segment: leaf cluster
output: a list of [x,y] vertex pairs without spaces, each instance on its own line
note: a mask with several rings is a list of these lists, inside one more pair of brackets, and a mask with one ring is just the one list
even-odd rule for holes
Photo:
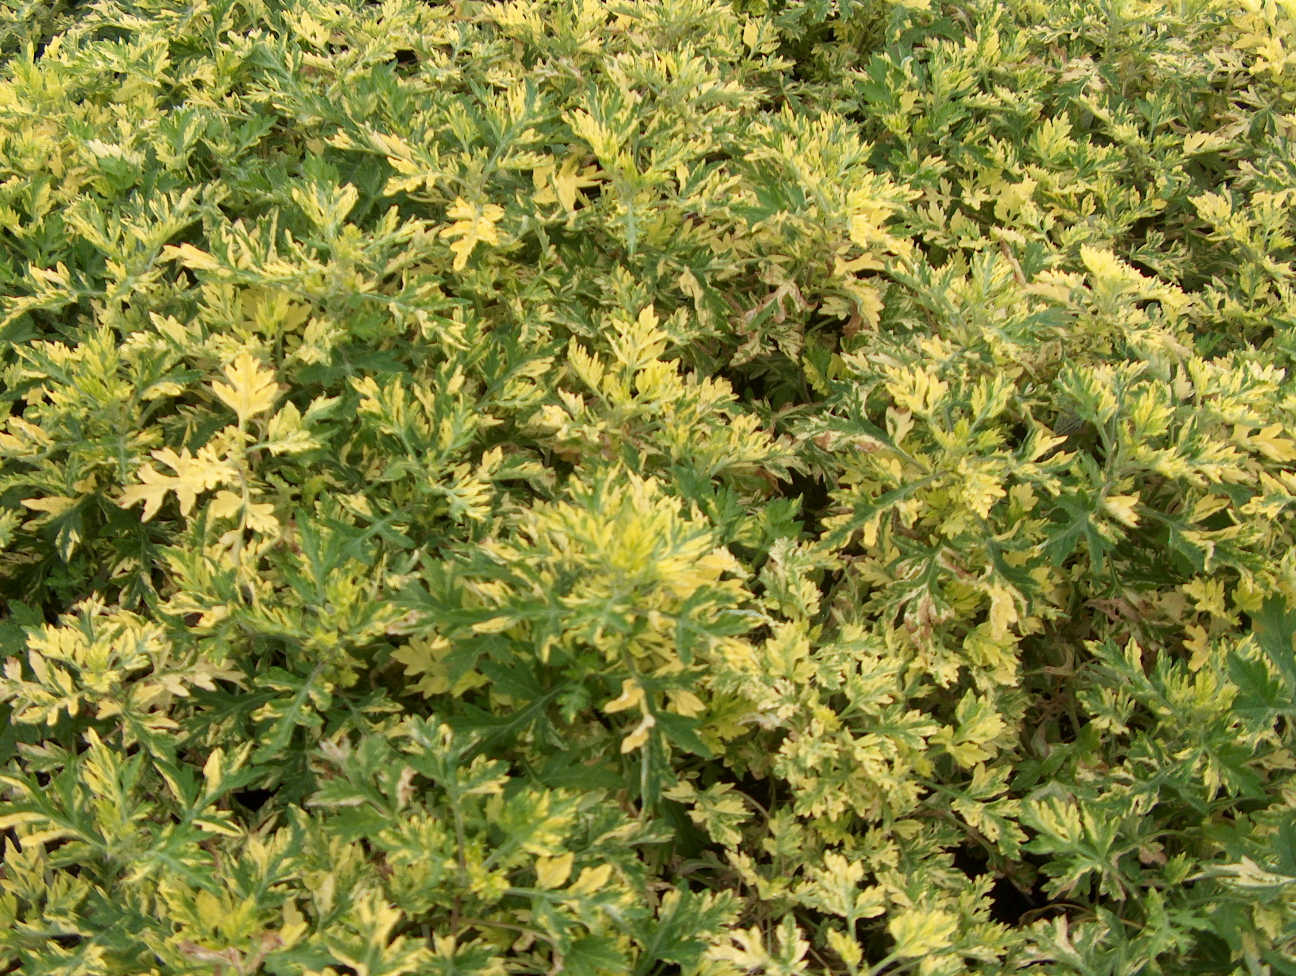
[[51,976],[226,976],[979,974],[1287,976],[1296,972],[1296,385],[1296,167],[1296,9],[1289,0],[345,0],[0,0],[0,970]]

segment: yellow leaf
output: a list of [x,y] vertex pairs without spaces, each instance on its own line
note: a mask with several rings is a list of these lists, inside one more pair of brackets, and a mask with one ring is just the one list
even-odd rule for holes
[[296,905],[295,900],[289,899],[282,909],[283,924],[279,932],[279,936],[285,948],[291,948],[308,930],[310,926]]
[[179,454],[168,447],[151,452],[154,458],[166,464],[176,472],[176,478],[172,479],[171,488],[176,492],[182,514],[187,515],[196,499],[196,495],[236,476],[234,469],[227,463],[216,458],[210,448],[201,449],[198,457],[192,457],[188,449],[183,447]]
[[862,948],[856,939],[835,929],[828,929],[826,934],[829,945],[843,960],[852,971],[856,970],[862,958]]
[[620,696],[607,702],[601,709],[606,713],[615,713],[639,705],[644,699],[644,692],[642,687],[632,678],[623,679],[622,692]]
[[925,417],[942,402],[950,387],[931,372],[897,365],[884,367],[888,377],[885,387],[899,409]]
[[481,634],[497,634],[507,630],[517,622],[513,617],[505,616],[499,616],[483,621],[481,621],[473,625],[473,632]]
[[620,752],[626,754],[642,746],[646,743],[650,731],[657,722],[653,714],[649,713],[644,715],[638,726],[621,741]]
[[596,166],[587,166],[582,174],[577,174],[578,156],[569,156],[563,163],[561,169],[553,178],[554,187],[559,201],[564,210],[570,211],[574,209],[578,189],[597,185],[598,181],[595,177],[601,174]]
[[700,283],[690,268],[685,267],[678,279],[677,284],[681,291],[688,296],[696,300],[703,298],[704,294]]
[[44,498],[33,498],[21,500],[21,504],[30,509],[46,512],[56,516],[66,511],[77,503],[77,499],[64,496],[48,496]]
[[406,645],[391,652],[391,658],[405,666],[404,675],[409,676],[422,673],[434,672],[451,649],[450,641],[438,635],[428,638],[416,638]]
[[[854,215],[850,218],[849,231],[849,236],[852,241],[866,250],[886,241],[886,234],[875,222],[872,215]],[[876,216],[885,217],[885,209]]]
[[1190,624],[1184,628],[1191,637],[1183,642],[1185,647],[1192,651],[1192,656],[1189,662],[1188,667],[1191,672],[1197,672],[1210,660],[1211,648],[1206,629],[1200,625]]
[[243,836],[241,831],[227,823],[213,818],[201,817],[197,817],[192,822],[194,825],[206,830],[226,836],[239,837]]
[[270,503],[259,504],[248,503],[245,519],[247,526],[254,531],[265,534],[273,533],[279,529],[280,524],[273,514],[274,505]]
[[203,773],[207,786],[207,791],[211,793],[217,790],[223,777],[222,763],[224,756],[223,748],[217,747],[210,754],[203,767]]
[[218,518],[231,517],[237,514],[243,507],[243,500],[239,495],[227,490],[218,493],[213,499],[208,510],[209,515]]
[[1278,436],[1282,432],[1283,428],[1281,424],[1274,424],[1264,428],[1249,438],[1251,444],[1269,459],[1280,462],[1286,462],[1296,459],[1296,444],[1290,439]]
[[405,676],[424,674],[412,689],[428,697],[448,692],[458,697],[467,691],[490,682],[488,677],[476,670],[468,670],[451,687],[446,659],[451,651],[451,643],[440,635],[427,638],[416,638],[404,647],[392,652],[391,658],[405,665]]
[[1013,591],[1005,586],[996,583],[986,591],[991,600],[990,615],[990,636],[993,641],[1000,641],[1007,635],[1009,627],[1019,619],[1019,615]]
[[1112,298],[1123,293],[1132,288],[1146,283],[1146,276],[1135,269],[1126,265],[1109,250],[1082,245],[1080,249],[1082,261],[1090,272],[1096,293],[1106,298]]
[[79,836],[75,830],[65,827],[57,827],[52,829],[30,833],[22,838],[22,843],[25,848],[29,847],[33,848],[37,845],[64,838]]
[[539,857],[536,862],[537,886],[543,889],[552,889],[560,886],[566,881],[570,874],[575,856],[571,851],[557,857]]
[[570,125],[574,134],[588,143],[596,155],[605,160],[615,158],[623,141],[619,134],[583,110],[577,109],[564,117]]
[[610,878],[613,870],[611,864],[604,864],[596,868],[584,868],[578,879],[568,890],[572,895],[587,895],[592,894],[606,885]]
[[[40,822],[46,819],[45,815],[36,811],[24,811],[0,816],[0,830],[7,830],[16,826],[28,823]],[[24,844],[30,843],[30,838],[24,838]]]
[[258,361],[247,352],[242,352],[233,363],[225,367],[225,373],[232,386],[217,382],[212,384],[213,392],[237,414],[240,426],[250,417],[270,409],[277,398],[277,388],[273,372],[261,369]]
[[1230,617],[1225,604],[1225,582],[1220,579],[1203,579],[1199,577],[1181,585],[1182,592],[1193,600],[1197,613],[1210,613],[1214,618],[1235,623],[1235,619]]
[[958,926],[957,918],[951,913],[939,910],[924,911],[912,911],[891,920],[887,928],[896,942],[894,953],[901,958],[911,958],[928,955],[952,945]]
[[441,238],[460,237],[451,247],[456,256],[453,267],[456,271],[464,267],[475,246],[479,241],[494,245],[499,243],[494,224],[504,216],[505,210],[497,205],[488,204],[480,208],[457,197],[446,214],[456,222],[440,231]]
[[1191,523],[1198,523],[1230,505],[1232,501],[1227,497],[1208,495],[1195,502],[1188,519]]
[[1139,500],[1139,495],[1136,493],[1132,495],[1121,495],[1107,496],[1104,500],[1104,506],[1108,512],[1119,521],[1128,526],[1133,527],[1138,524],[1138,516],[1134,509]]
[[149,521],[158,511],[165,498],[167,491],[180,485],[179,479],[167,477],[159,473],[150,465],[145,465],[138,471],[143,484],[125,487],[117,503],[120,507],[127,508],[142,500],[145,504],[141,519],[144,522]]
[[450,248],[455,257],[452,268],[457,271],[465,267],[468,259],[480,237],[469,236],[451,244]]
[[101,701],[98,706],[98,710],[95,716],[96,720],[101,720],[122,714],[123,710],[121,703],[109,701]]
[[667,693],[671,701],[671,710],[678,714],[688,717],[693,717],[703,714],[706,710],[706,705],[700,698],[691,691],[679,689],[670,689]]
[[1192,132],[1184,139],[1183,152],[1186,157],[1214,151],[1228,144],[1226,139],[1213,133],[1197,132]]
[[169,258],[179,258],[186,267],[195,270],[219,270],[222,266],[213,256],[196,248],[190,244],[186,243],[178,246],[167,246],[163,248]]
[[544,190],[555,171],[555,165],[551,162],[537,165],[532,169],[533,183],[537,191]]

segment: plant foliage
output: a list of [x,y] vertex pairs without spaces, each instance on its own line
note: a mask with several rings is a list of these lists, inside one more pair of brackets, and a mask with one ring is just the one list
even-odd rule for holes
[[120,0],[0,0],[0,970],[34,976],[631,974],[635,976],[1296,974],[1296,378],[1296,7],[1291,0]]

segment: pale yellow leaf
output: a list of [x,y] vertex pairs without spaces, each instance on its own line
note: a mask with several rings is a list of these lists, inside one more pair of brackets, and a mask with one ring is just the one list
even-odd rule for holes
[[505,211],[498,205],[489,204],[479,207],[469,204],[459,196],[447,211],[447,215],[456,222],[451,225],[440,230],[440,237],[461,237],[450,247],[456,258],[452,267],[458,271],[464,267],[478,241],[494,245],[499,243],[495,225],[504,215]]
[[499,616],[474,624],[472,628],[475,633],[484,634],[494,634],[501,633],[513,626],[516,622],[514,618],[507,616]]
[[610,864],[604,864],[594,868],[584,868],[576,882],[569,887],[568,891],[574,895],[587,895],[595,893],[606,885],[611,876],[613,868]]
[[202,251],[190,244],[186,243],[177,246],[166,245],[163,250],[169,258],[179,258],[186,267],[195,270],[219,270],[223,266],[210,254]]
[[229,365],[224,368],[231,385],[215,382],[211,386],[218,397],[237,414],[241,426],[248,418],[272,408],[277,397],[277,388],[273,371],[262,369],[259,362],[249,353],[243,352]]
[[953,914],[940,910],[919,911],[915,909],[893,919],[888,923],[888,929],[895,941],[894,953],[901,958],[912,958],[929,955],[951,945],[958,928],[958,920]]
[[208,509],[208,514],[217,518],[229,517],[237,513],[242,507],[242,497],[230,491],[221,491],[213,499]]
[[656,718],[650,713],[646,713],[637,727],[622,740],[620,750],[622,754],[628,753],[644,745],[647,741],[650,730],[656,725]]
[[1107,496],[1103,503],[1106,510],[1116,519],[1126,525],[1132,527],[1137,525],[1139,516],[1134,510],[1134,506],[1139,502],[1139,496],[1137,493],[1132,495],[1119,495]]
[[140,521],[148,521],[156,514],[164,500],[167,492],[180,485],[179,479],[168,477],[159,473],[150,465],[145,465],[138,471],[143,484],[125,487],[117,503],[120,507],[128,508],[140,501],[146,502]]
[[642,686],[632,678],[625,678],[623,682],[621,695],[602,706],[602,710],[606,713],[615,713],[639,705],[644,699],[644,692]]
[[49,496],[42,498],[21,499],[21,504],[29,509],[46,512],[56,516],[63,513],[76,504],[77,499],[64,496]]
[[564,161],[559,171],[553,178],[553,183],[559,202],[565,211],[574,210],[578,189],[597,185],[598,180],[595,176],[602,175],[596,166],[586,167],[582,174],[577,172],[579,157],[570,155]]
[[539,857],[536,862],[537,886],[543,889],[552,889],[560,886],[566,881],[570,874],[575,856],[571,851],[556,857]]

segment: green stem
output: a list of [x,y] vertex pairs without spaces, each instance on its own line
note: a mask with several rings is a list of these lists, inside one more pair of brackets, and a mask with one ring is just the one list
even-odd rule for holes
[[885,968],[899,958],[899,952],[893,952],[867,971],[866,976],[879,976]]

